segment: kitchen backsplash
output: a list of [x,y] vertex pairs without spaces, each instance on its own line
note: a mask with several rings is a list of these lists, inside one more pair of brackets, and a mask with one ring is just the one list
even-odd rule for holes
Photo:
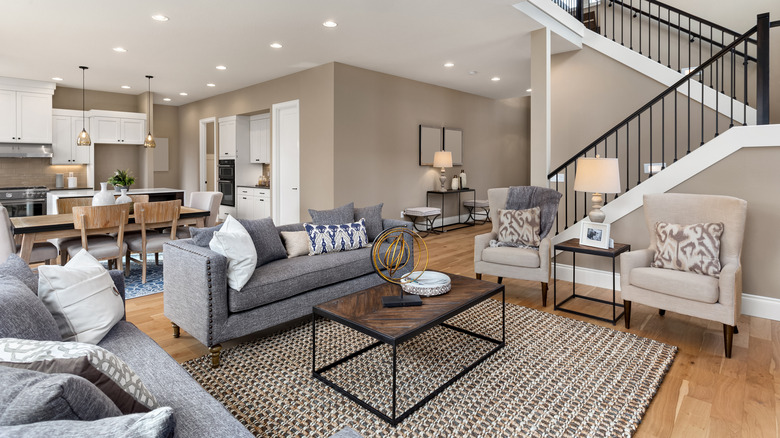
[[86,165],[50,165],[51,158],[0,158],[0,187],[15,187],[40,186],[55,187],[55,175],[62,172],[66,178],[71,171],[78,180],[78,186],[85,186],[87,181]]

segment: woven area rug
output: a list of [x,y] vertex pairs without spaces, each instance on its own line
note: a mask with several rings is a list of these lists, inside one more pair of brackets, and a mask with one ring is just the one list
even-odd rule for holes
[[[208,355],[183,363],[184,368],[256,436],[330,436],[347,425],[366,437],[467,436],[582,436],[587,437],[632,436],[672,362],[678,348],[638,336],[507,303],[506,346],[426,404],[394,428],[311,376],[311,322],[222,352],[222,367],[211,370]],[[443,327],[437,327],[399,347],[398,372],[400,412],[408,408],[490,349],[492,344]],[[390,347],[380,346],[328,372],[326,376],[386,413],[390,411],[391,365]],[[372,343],[372,339],[331,321],[317,320],[317,366],[322,366]],[[488,300],[448,322],[500,340],[501,302]]]
[[[147,281],[144,285],[142,282],[142,265],[135,262],[131,263],[130,275],[125,278],[125,289],[126,299],[130,299],[163,292],[163,255],[160,253],[160,264],[155,266],[154,258],[154,254],[147,255]],[[107,267],[107,262],[103,261],[103,265]],[[133,256],[137,258],[138,254]]]

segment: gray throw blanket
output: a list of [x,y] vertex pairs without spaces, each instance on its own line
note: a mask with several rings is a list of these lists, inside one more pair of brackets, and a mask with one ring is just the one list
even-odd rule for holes
[[555,220],[558,209],[559,202],[562,194],[556,190],[534,186],[509,186],[505,209],[518,210],[526,209],[536,207],[540,207],[540,238],[544,238],[550,231]]

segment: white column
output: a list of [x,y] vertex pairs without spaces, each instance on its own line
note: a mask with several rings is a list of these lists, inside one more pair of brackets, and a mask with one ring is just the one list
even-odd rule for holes
[[550,42],[551,35],[548,27],[531,32],[531,112],[530,155],[531,185],[548,187],[547,175],[550,169],[551,131],[551,103],[550,80],[551,47]]

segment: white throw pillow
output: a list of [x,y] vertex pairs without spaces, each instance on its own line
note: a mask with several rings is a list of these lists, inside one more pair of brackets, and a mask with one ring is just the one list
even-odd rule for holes
[[239,292],[249,280],[255,270],[257,261],[257,253],[251,237],[245,228],[232,216],[229,215],[219,231],[215,231],[213,237],[209,243],[210,249],[227,258],[228,262],[228,269],[227,273],[228,285]]
[[60,333],[64,341],[72,341],[97,344],[124,315],[124,303],[107,270],[92,256],[83,249],[64,266],[47,265],[39,266],[38,295],[57,322]]

